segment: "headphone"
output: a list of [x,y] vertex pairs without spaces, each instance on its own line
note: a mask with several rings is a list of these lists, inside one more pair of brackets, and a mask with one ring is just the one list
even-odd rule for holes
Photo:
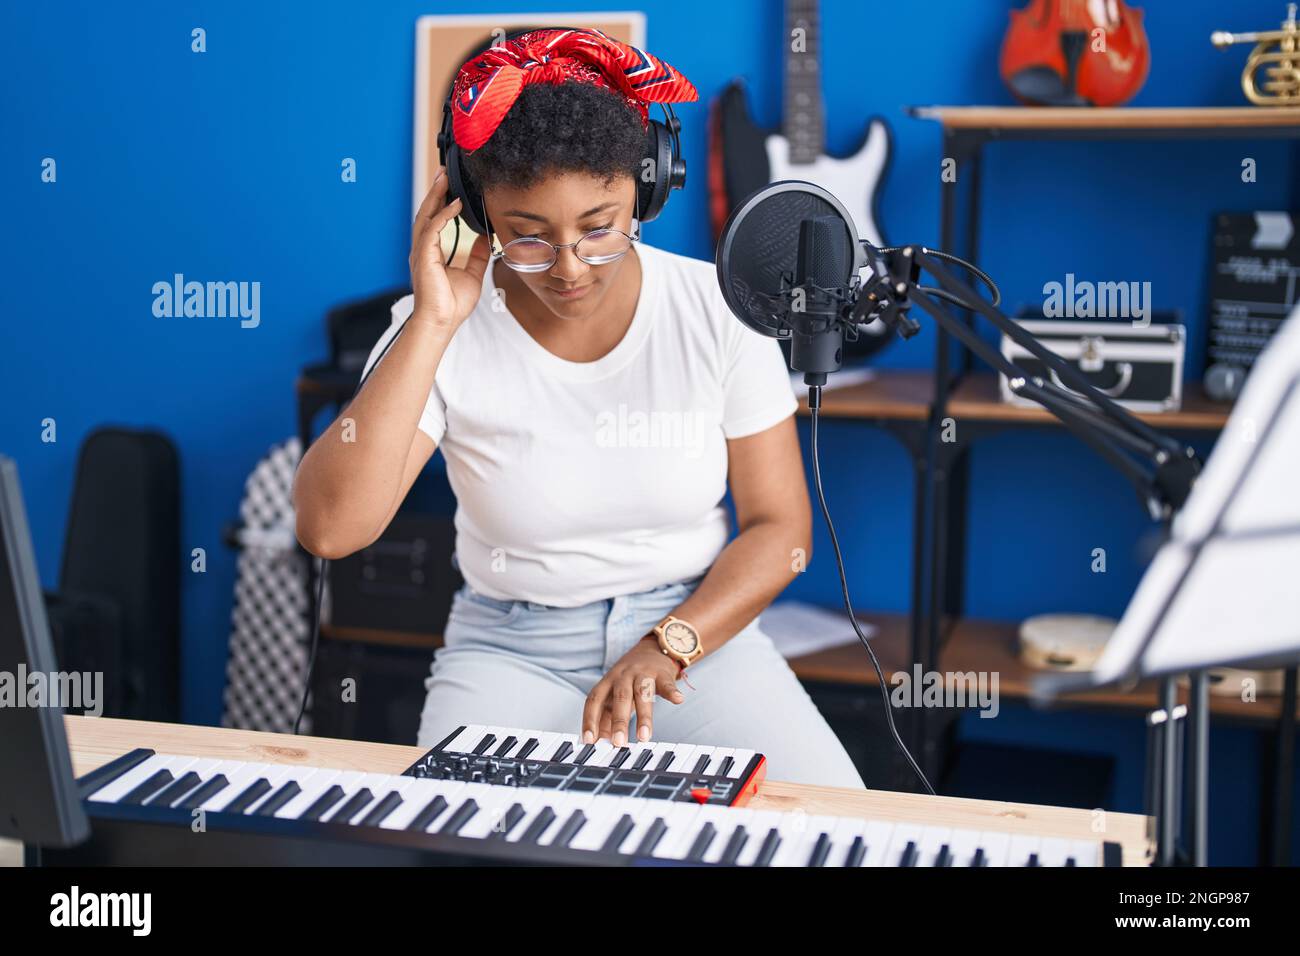
[[[639,222],[650,222],[658,216],[666,204],[672,190],[685,187],[686,165],[681,155],[680,124],[670,104],[661,102],[665,121],[651,120],[647,123],[645,149],[637,184],[636,217]],[[474,186],[464,164],[465,154],[455,141],[453,130],[452,97],[453,82],[444,101],[442,124],[436,140],[439,150],[441,164],[446,168],[448,179],[448,203],[454,198],[461,198],[462,206],[459,215],[476,234],[489,235],[491,229],[482,195]],[[539,29],[532,27],[510,32],[505,39],[511,39]],[[648,160],[654,177],[648,178],[643,174]],[[476,51],[475,56],[490,48],[490,44]]]

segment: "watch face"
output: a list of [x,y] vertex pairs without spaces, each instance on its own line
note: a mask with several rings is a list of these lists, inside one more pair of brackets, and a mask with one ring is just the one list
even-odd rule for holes
[[692,628],[685,624],[678,622],[672,622],[663,631],[666,644],[674,651],[683,655],[693,653],[698,645],[698,636]]

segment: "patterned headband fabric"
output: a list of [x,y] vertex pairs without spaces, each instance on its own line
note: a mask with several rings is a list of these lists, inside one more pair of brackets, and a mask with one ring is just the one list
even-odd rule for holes
[[604,86],[622,94],[630,106],[640,113],[643,127],[648,123],[648,103],[694,102],[699,96],[691,83],[667,63],[639,49],[613,39],[599,30],[545,29],[533,31],[489,48],[460,67],[452,90],[453,132],[457,144],[464,150],[475,150],[487,142],[527,84],[543,82],[557,84],[570,80]]

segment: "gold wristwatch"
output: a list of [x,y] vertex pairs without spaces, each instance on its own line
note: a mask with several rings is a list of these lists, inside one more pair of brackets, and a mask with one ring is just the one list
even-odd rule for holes
[[656,636],[661,652],[677,663],[681,671],[703,655],[703,646],[698,632],[694,626],[683,620],[670,615],[653,628],[652,633]]

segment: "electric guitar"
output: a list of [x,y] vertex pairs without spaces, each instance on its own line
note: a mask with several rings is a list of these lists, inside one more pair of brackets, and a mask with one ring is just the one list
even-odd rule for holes
[[859,148],[847,158],[831,157],[824,152],[825,124],[821,85],[819,12],[817,0],[788,0],[785,4],[784,93],[782,123],[779,133],[759,128],[750,117],[742,80],[733,80],[713,103],[710,119],[710,214],[715,240],[732,210],[750,193],[772,182],[790,179],[809,181],[828,190],[843,202],[854,220],[859,236],[879,246],[884,244],[877,207],[880,186],[887,169],[891,148],[889,129],[883,118],[872,118]]

